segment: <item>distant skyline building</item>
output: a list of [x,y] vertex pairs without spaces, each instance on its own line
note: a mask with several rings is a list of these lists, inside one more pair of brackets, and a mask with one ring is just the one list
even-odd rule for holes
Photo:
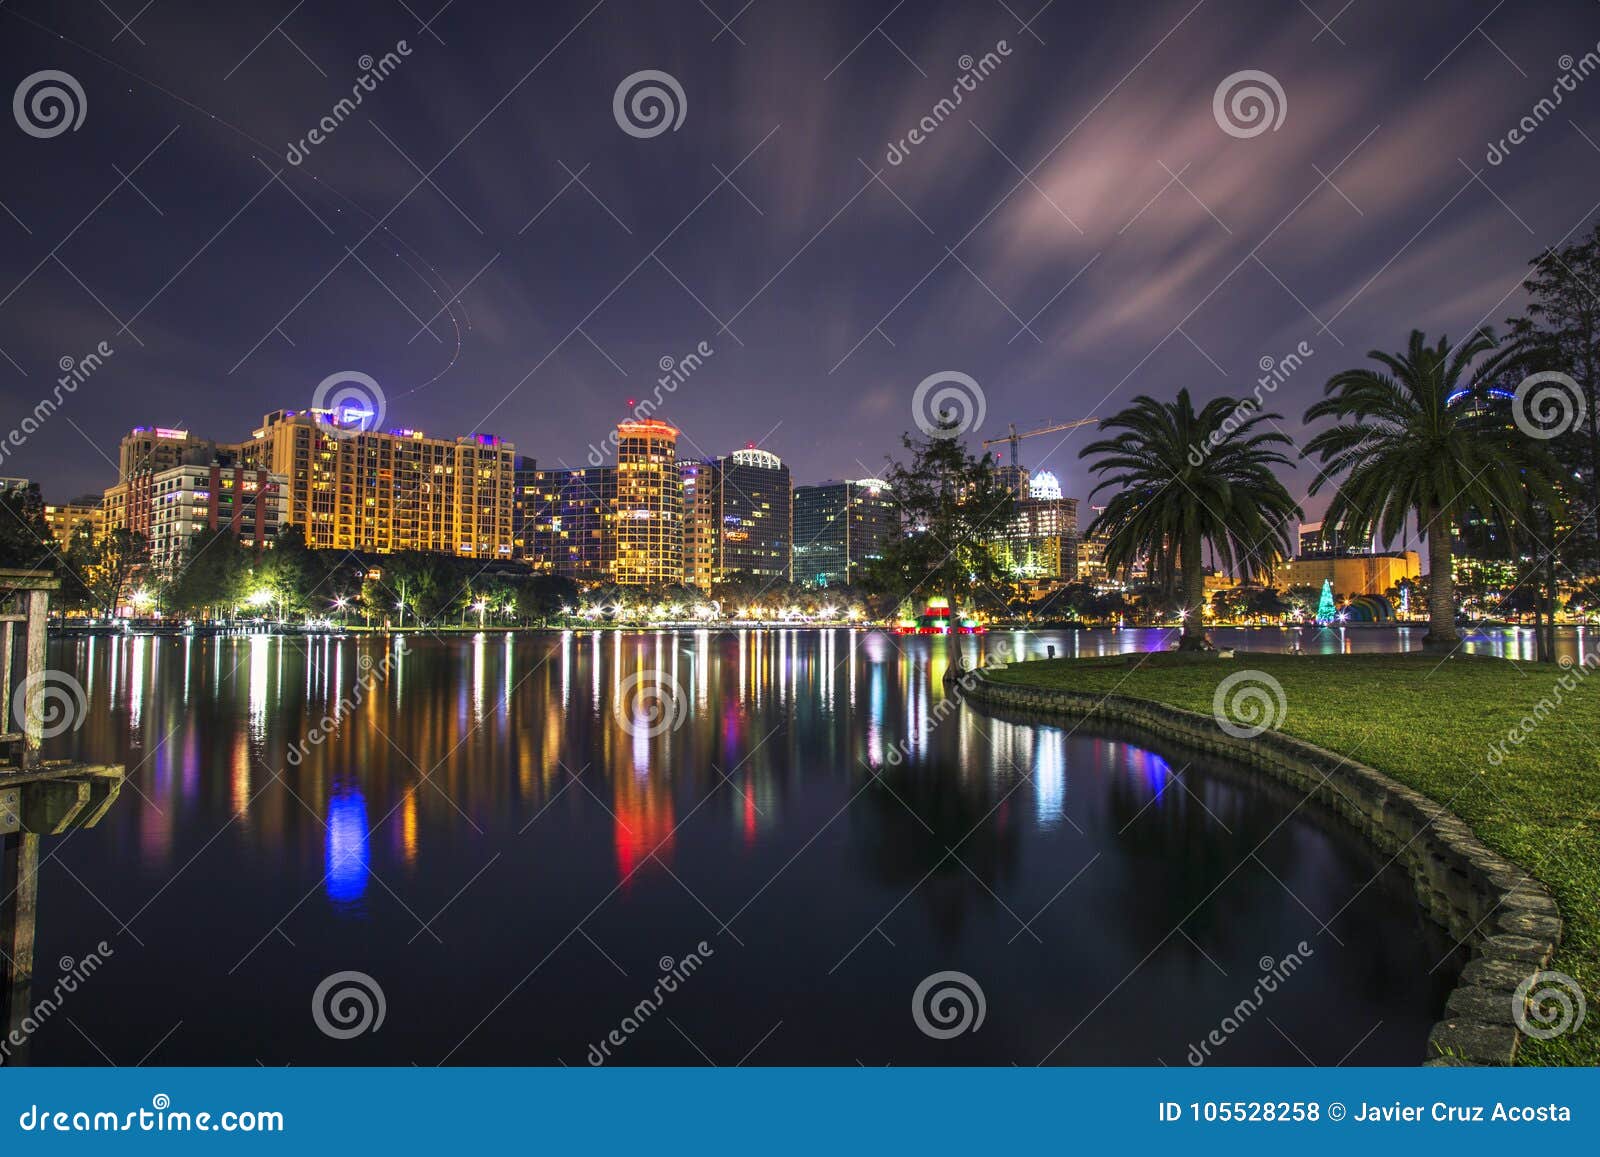
[[87,526],[92,541],[98,541],[104,534],[104,518],[103,499],[92,502],[75,502],[56,505],[46,504],[43,508],[45,522],[58,546],[63,551],[70,546],[80,527]]
[[863,564],[881,556],[884,545],[900,531],[900,514],[888,483],[875,477],[852,480],[836,480],[794,488],[793,516],[792,581],[796,584],[822,586],[850,585],[859,581]]
[[743,449],[708,461],[679,462],[684,504],[684,583],[707,591],[715,584],[745,577],[782,584],[790,580],[792,533],[792,488],[789,471],[778,456],[749,444]]
[[1078,536],[1077,499],[1063,497],[1057,478],[1049,471],[1041,471],[1027,482],[1027,490],[1016,499],[1016,512],[1011,525],[995,544],[1007,569],[1017,579],[1041,582],[1072,581],[1078,574],[1080,563]]

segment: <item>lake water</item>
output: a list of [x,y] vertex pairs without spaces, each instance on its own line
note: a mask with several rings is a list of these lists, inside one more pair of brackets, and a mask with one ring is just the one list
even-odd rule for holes
[[[1415,1064],[1464,958],[1419,912],[1406,880],[1343,825],[1281,786],[1131,735],[997,717],[944,698],[949,640],[843,630],[502,634],[437,638],[265,637],[57,641],[50,662],[82,683],[89,711],[82,727],[49,741],[47,755],[126,764],[129,783],[98,827],[43,840],[34,1002],[103,939],[112,951],[12,1059],[35,1064],[780,1064],[1186,1064],[1214,1029],[1213,1064]],[[344,1040],[322,1031],[312,1009],[319,983],[340,972],[363,972],[383,994],[382,1026]],[[983,1022],[954,1036],[912,1002],[920,984],[943,971],[982,993]],[[1158,645],[1159,635],[1129,631],[1019,635],[1024,652],[1070,654]],[[1399,636],[1351,629],[1323,636],[1337,650]],[[958,639],[969,655],[1011,636]],[[1241,632],[1283,650],[1283,632]]]

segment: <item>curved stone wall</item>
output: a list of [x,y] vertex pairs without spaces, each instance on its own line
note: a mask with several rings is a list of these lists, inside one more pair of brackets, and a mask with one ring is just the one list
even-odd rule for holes
[[963,696],[982,704],[1048,717],[1093,718],[1133,726],[1156,736],[1256,768],[1306,793],[1357,826],[1378,849],[1408,871],[1423,909],[1474,953],[1429,1037],[1427,1064],[1512,1064],[1521,1038],[1512,1014],[1518,988],[1550,963],[1562,934],[1556,901],[1534,877],[1486,847],[1458,816],[1434,801],[1375,770],[1304,741],[1271,731],[1247,740],[1225,733],[1212,717],[1132,697],[1045,689],[994,682],[980,670],[962,680]]

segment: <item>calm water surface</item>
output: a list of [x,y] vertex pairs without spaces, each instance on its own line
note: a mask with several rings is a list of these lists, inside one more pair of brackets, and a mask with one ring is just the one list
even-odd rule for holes
[[[44,840],[35,1000],[54,982],[59,958],[80,959],[104,938],[115,953],[36,1033],[23,1060],[37,1064],[585,1063],[672,966],[704,942],[703,965],[612,1051],[613,1064],[1179,1063],[1303,940],[1304,963],[1214,1054],[1225,1064],[1416,1063],[1461,962],[1445,935],[1419,915],[1407,882],[1339,823],[1279,786],[1128,735],[1030,724],[944,701],[948,641],[838,630],[412,637],[400,656],[385,638],[98,639],[54,643],[51,661],[86,687],[90,719],[47,753],[128,765],[130,782],[99,827]],[[324,1036],[310,1014],[317,983],[343,969],[371,974],[386,995],[380,1030],[346,1041]],[[986,995],[982,1028],[945,1041],[923,1034],[911,1013],[918,982],[943,969],[969,973]],[[1068,654],[1159,645],[1157,632],[1019,635],[1023,651]],[[640,687],[681,687],[682,723],[651,735]],[[1329,649],[1396,649],[1399,634],[1325,632]],[[322,743],[305,740],[343,694],[351,707]],[[1286,648],[1283,632],[1240,632],[1257,645]],[[1000,636],[960,640],[970,658]]]

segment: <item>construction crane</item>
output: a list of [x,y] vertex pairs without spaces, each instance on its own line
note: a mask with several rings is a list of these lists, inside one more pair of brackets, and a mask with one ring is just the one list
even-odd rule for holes
[[1007,436],[986,440],[982,444],[985,449],[1004,443],[1010,443],[1010,465],[1015,468],[1019,466],[1019,443],[1021,439],[1034,436],[1071,430],[1098,423],[1100,419],[1092,417],[1068,422],[1054,424],[1018,433],[1015,423],[1009,424]]

